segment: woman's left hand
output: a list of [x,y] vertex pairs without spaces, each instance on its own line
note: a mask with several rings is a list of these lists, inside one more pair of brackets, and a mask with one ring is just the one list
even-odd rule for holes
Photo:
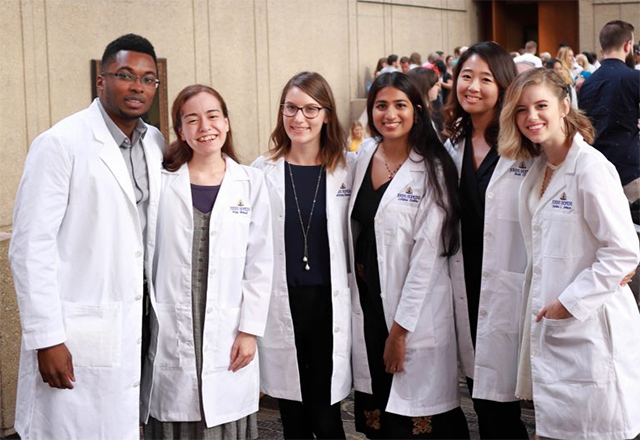
[[543,308],[536,316],[536,322],[538,322],[544,317],[548,319],[556,319],[554,320],[567,319],[574,316],[564,307],[560,301],[556,299]]
[[392,374],[397,373],[402,371],[404,367],[404,361],[406,353],[406,338],[407,330],[402,327],[398,324],[394,322],[385,344],[383,359],[385,366],[386,372]]
[[253,359],[255,355],[257,342],[255,337],[257,336],[242,332],[239,332],[232,347],[230,361],[229,371],[235,372],[247,366]]

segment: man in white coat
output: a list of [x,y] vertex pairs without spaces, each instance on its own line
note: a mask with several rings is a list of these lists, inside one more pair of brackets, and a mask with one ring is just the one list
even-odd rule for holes
[[159,131],[140,119],[150,108],[158,86],[156,57],[152,44],[142,37],[128,33],[107,45],[102,60],[102,71],[97,80],[98,98],[87,108],[61,121],[35,139],[28,154],[15,206],[12,238],[9,252],[22,323],[22,340],[15,427],[22,439],[139,439],[139,389],[143,334],[144,272],[149,272],[153,251],[163,139]]

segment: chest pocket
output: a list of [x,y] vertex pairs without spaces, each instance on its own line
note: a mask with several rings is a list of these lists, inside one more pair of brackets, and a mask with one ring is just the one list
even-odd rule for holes
[[418,204],[413,204],[392,202],[386,209],[384,216],[384,240],[386,245],[414,245],[414,240],[413,235],[416,215],[418,211]]
[[220,250],[220,256],[228,258],[245,258],[247,246],[249,230],[251,223],[251,207],[240,206],[225,207],[229,210],[224,215],[220,224],[220,230],[211,232],[211,234],[219,234],[218,239],[224,244]]

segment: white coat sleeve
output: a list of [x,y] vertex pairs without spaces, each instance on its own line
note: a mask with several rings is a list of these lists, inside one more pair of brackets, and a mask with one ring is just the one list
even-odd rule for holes
[[48,347],[62,343],[66,340],[58,281],[58,270],[59,258],[57,244],[58,232],[62,223],[70,196],[70,185],[72,165],[66,149],[60,143],[58,138],[50,132],[46,132],[33,142],[28,154],[14,209],[13,230],[9,254],[20,313],[23,333],[22,338],[25,349],[30,350]]
[[434,285],[435,280],[440,276],[442,271],[448,272],[445,258],[441,256],[443,249],[441,242],[441,228],[443,220],[443,213],[427,192],[421,203],[415,219],[413,234],[414,244],[411,253],[409,267],[394,319],[398,324],[408,331],[413,332],[417,325],[423,308],[423,304]]
[[624,277],[637,267],[640,258],[638,238],[633,225],[627,200],[623,192],[619,177],[612,165],[603,161],[599,161],[588,165],[585,171],[578,177],[584,209],[584,218],[592,234],[601,244],[596,253],[596,260],[591,266],[579,273],[575,280],[560,294],[559,300],[571,314],[579,320],[584,321],[596,310],[603,305],[612,294],[620,293],[619,284]]
[[265,330],[271,292],[273,269],[273,245],[270,201],[263,173],[256,170],[252,173],[252,208],[244,272],[242,284],[243,299],[239,331],[259,336],[263,336]]

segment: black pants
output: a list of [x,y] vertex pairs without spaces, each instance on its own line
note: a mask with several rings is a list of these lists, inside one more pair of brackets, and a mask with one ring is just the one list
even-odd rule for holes
[[[528,440],[529,438],[527,431],[521,419],[521,406],[519,401],[509,402],[499,402],[488,400],[472,398],[474,409],[478,417],[479,432],[482,439],[521,439]],[[473,380],[467,377],[467,383],[469,390],[471,396],[473,392]]]
[[289,296],[293,322],[299,372],[301,384],[302,402],[278,399],[283,428],[284,439],[311,439],[315,438],[344,439],[345,435],[341,419],[340,402],[331,406],[331,378],[333,370],[332,354],[333,344],[331,290],[330,286],[322,287],[289,287]]

